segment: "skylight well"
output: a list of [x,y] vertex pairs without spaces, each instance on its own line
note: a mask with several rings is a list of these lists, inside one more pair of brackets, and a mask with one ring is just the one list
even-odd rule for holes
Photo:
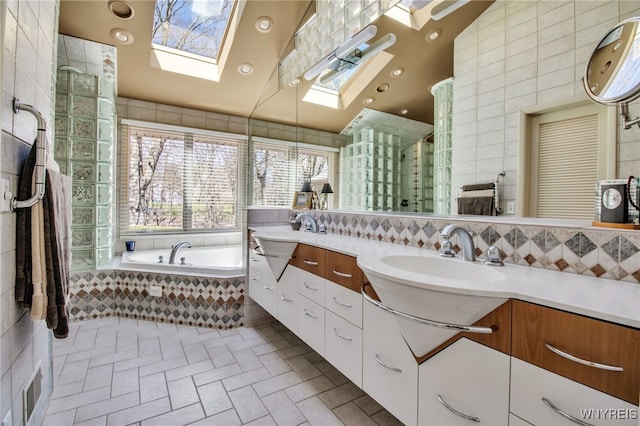
[[154,11],[151,64],[164,70],[217,81],[219,80],[218,61],[229,23],[235,8],[235,0],[156,0]]

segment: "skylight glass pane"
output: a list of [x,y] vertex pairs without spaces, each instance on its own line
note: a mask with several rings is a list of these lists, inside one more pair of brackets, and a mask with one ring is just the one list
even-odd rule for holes
[[[338,93],[339,93],[346,84],[351,79],[366,60],[364,62],[358,57],[352,54],[346,58],[348,61],[338,61],[334,69],[329,72],[337,72],[337,76],[324,83],[321,82],[322,76],[328,74],[328,72],[326,72],[321,75],[314,84],[314,86],[318,87]],[[356,52],[365,50],[369,46],[366,42],[356,48]]]
[[235,0],[156,0],[154,15],[154,21],[152,39],[153,43],[213,59],[216,59]]

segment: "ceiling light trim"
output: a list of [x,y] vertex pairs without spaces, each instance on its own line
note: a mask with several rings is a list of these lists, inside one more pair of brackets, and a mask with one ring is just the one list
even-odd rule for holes
[[122,0],[110,0],[107,4],[109,11],[115,16],[120,19],[127,20],[131,19],[135,15],[135,11],[131,5],[127,2]]

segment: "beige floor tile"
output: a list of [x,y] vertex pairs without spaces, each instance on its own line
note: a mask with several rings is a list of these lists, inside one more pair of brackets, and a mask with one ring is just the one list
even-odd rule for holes
[[298,409],[284,392],[280,391],[266,396],[262,398],[262,401],[278,426],[295,426],[306,421],[305,417]]
[[197,388],[198,393],[206,414],[208,416],[213,416],[233,408],[233,406],[221,382],[218,381],[201,386]]
[[205,416],[201,404],[197,403],[189,406],[168,412],[164,414],[141,421],[141,426],[163,426],[184,425],[195,422],[204,418]]
[[334,409],[333,411],[338,418],[346,425],[371,426],[377,426],[376,422],[374,421],[363,411],[355,404],[351,402],[340,406]]
[[97,402],[85,405],[77,409],[76,418],[76,422],[85,421],[91,419],[140,404],[140,399],[138,391]]
[[107,426],[113,426],[126,425],[154,417],[171,411],[171,406],[169,398],[164,398],[158,399],[119,411],[111,413],[107,416]]
[[160,372],[152,375],[146,376],[140,378],[140,390],[141,402],[144,403],[154,400],[166,397],[168,396],[168,390],[164,373]]
[[242,388],[229,392],[229,397],[231,400],[235,409],[243,423],[247,423],[251,421],[255,420],[268,414],[268,411],[254,390],[250,385]]

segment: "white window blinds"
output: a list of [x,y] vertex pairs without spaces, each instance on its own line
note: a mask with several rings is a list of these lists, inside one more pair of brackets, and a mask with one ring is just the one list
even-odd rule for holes
[[234,135],[219,134],[212,132],[195,132],[191,129],[183,129],[172,126],[155,125],[151,123],[128,122],[123,120],[122,126],[120,174],[121,182],[120,211],[119,217],[121,233],[184,232],[239,229],[240,169],[239,159],[243,143]]

